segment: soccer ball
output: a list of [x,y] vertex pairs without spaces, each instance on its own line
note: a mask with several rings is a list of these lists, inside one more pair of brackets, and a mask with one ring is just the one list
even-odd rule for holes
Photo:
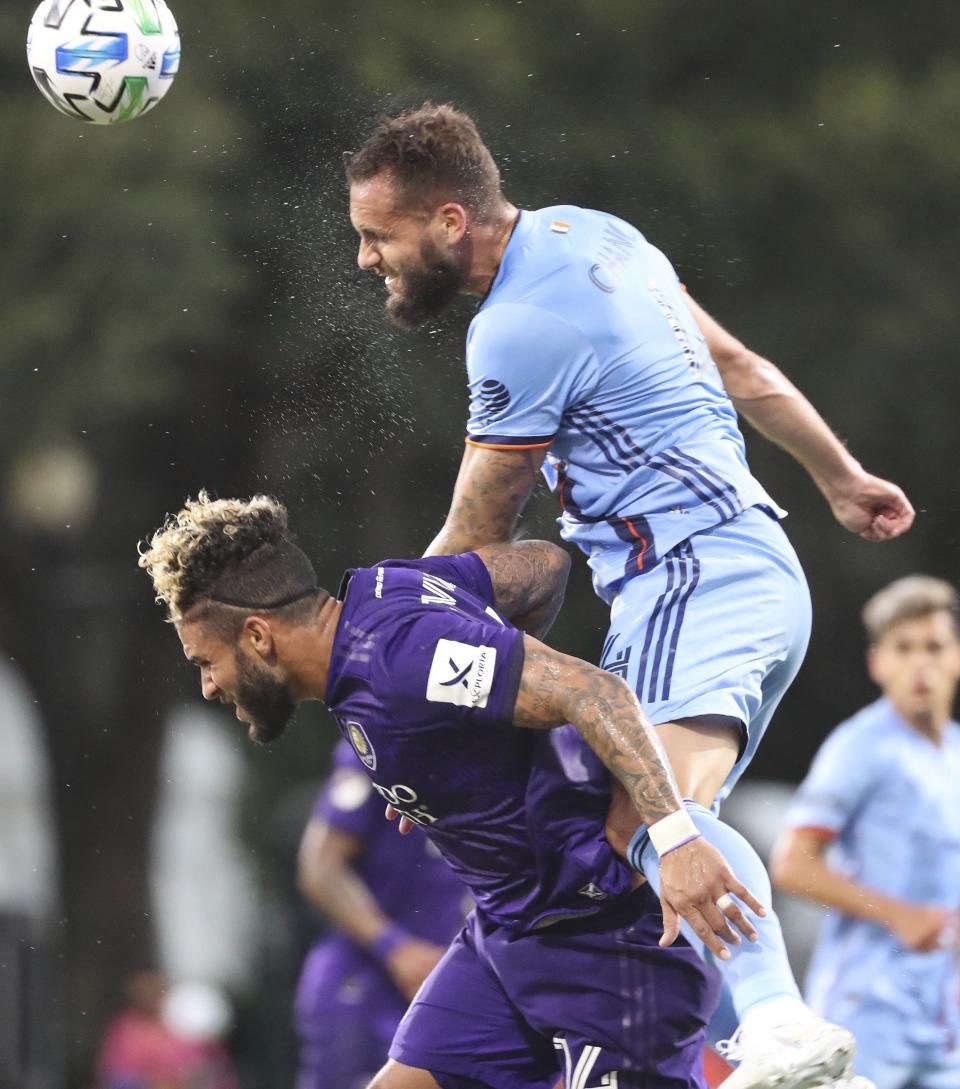
[[132,120],[150,110],[167,92],[179,68],[180,40],[175,21],[164,0],[44,0],[35,12],[28,32],[27,55],[33,77],[42,93],[58,109],[69,116],[92,123],[109,124]]

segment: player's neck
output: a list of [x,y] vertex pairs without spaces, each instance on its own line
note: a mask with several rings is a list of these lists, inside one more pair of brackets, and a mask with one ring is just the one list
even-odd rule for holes
[[489,291],[499,269],[503,256],[519,217],[519,211],[513,204],[505,203],[499,214],[490,223],[474,227],[471,232],[474,251],[469,278],[464,289],[465,293],[485,297]]
[[334,641],[344,603],[331,596],[325,599],[310,623],[304,626],[302,637],[286,649],[294,699],[298,700],[324,700]]
[[914,730],[938,746],[941,744],[950,718],[950,707],[938,707],[923,711],[903,708],[894,704],[895,709],[902,720]]

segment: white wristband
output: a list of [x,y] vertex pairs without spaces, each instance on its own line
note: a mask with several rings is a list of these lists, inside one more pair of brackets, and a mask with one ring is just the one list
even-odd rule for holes
[[686,809],[680,809],[648,826],[648,833],[659,858],[700,836],[700,832]]

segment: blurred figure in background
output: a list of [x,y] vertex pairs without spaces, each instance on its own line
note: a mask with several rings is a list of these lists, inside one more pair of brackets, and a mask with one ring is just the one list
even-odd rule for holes
[[349,742],[341,739],[334,753],[334,770],[317,803],[302,840],[299,859],[299,883],[304,895],[336,924],[309,952],[302,971],[295,1006],[296,1027],[301,1041],[301,1058],[297,1089],[355,1089],[368,1083],[386,1060],[388,1047],[408,1003],[460,928],[470,902],[465,888],[418,827],[403,837],[384,817],[384,803],[361,766]]
[[807,999],[816,1012],[853,1030],[858,1042],[855,1070],[873,1079],[880,1089],[955,1089],[960,1086],[960,973],[958,969],[958,922],[960,918],[960,726],[950,718],[960,674],[958,595],[948,583],[925,576],[902,578],[874,595],[862,613],[869,642],[867,665],[883,696],[838,727],[821,748],[789,814],[788,828],[775,848],[772,873],[779,888],[829,907],[808,976]]
[[230,1022],[230,1007],[218,990],[198,981],[170,986],[164,975],[154,971],[143,971],[132,976],[126,986],[126,1006],[107,1027],[98,1058],[96,1083],[99,1089],[238,1089],[238,1082],[229,1053],[222,1040]]
[[101,1047],[97,1065],[97,1089],[152,1089],[170,1075],[177,1041],[163,1021],[163,1006],[169,987],[166,977],[155,971],[142,971],[130,977],[125,987],[126,1006],[118,1013],[107,1028]]

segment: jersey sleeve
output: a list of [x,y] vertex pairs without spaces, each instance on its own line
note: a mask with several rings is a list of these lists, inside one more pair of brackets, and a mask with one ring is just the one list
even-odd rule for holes
[[786,822],[788,827],[819,830],[833,837],[838,836],[853,818],[866,800],[879,771],[878,762],[880,758],[875,746],[865,743],[862,731],[841,727],[828,737],[817,754],[788,811]]
[[334,752],[334,766],[314,805],[311,816],[312,820],[324,821],[340,831],[363,840],[369,839],[379,828],[384,819],[384,802],[373,788],[371,780],[363,769],[350,744],[345,740],[340,740]]
[[540,307],[522,303],[500,303],[480,312],[471,324],[467,340],[467,366],[470,395],[470,411],[467,440],[470,444],[495,449],[526,449],[547,448],[557,433],[565,410],[589,393],[596,381],[597,361],[591,344],[577,328],[558,315]]
[[378,651],[373,674],[376,691],[393,718],[410,729],[429,728],[438,722],[456,722],[473,727],[512,724],[524,659],[523,633],[492,618],[474,619],[452,609],[431,609],[410,618]]

